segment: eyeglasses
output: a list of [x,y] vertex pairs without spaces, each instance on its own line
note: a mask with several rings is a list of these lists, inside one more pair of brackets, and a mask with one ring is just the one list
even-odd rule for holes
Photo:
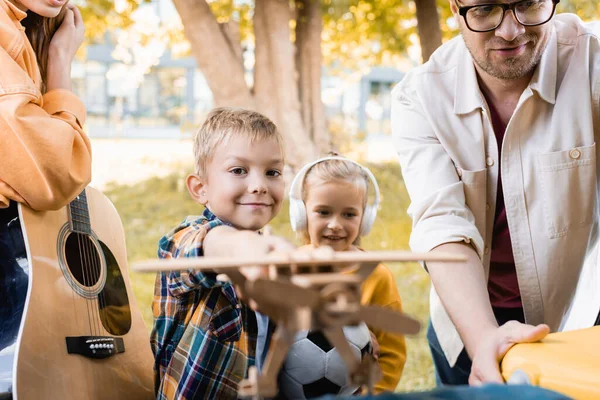
[[523,0],[508,4],[481,4],[469,6],[462,6],[455,0],[459,13],[464,19],[468,28],[474,32],[487,32],[495,30],[502,24],[505,14],[508,10],[512,10],[514,15],[519,23],[524,26],[537,26],[547,23],[553,16],[556,6],[561,0]]

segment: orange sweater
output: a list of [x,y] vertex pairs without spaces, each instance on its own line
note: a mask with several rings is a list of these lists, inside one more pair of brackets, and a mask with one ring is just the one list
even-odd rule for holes
[[[378,362],[382,372],[382,378],[374,387],[376,393],[387,392],[394,392],[400,380],[406,360],[406,343],[403,335],[383,331],[373,327],[369,327],[375,335],[380,347],[380,354]],[[402,312],[401,299],[392,272],[383,264],[379,264],[364,282],[361,286],[361,303],[365,305],[376,305],[396,311]]]
[[37,210],[58,209],[74,198],[89,182],[91,175],[91,152],[89,140],[82,129],[86,116],[84,105],[78,97],[69,90],[53,90],[41,95],[41,77],[34,52],[20,22],[27,15],[7,0],[0,0],[0,208],[8,207],[9,200],[21,202]]

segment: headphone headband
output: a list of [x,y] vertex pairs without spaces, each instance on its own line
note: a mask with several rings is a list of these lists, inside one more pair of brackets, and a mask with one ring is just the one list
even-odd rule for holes
[[307,173],[312,167],[322,162],[332,160],[337,160],[351,163],[361,168],[362,171],[366,173],[370,180],[374,190],[374,199],[373,204],[365,206],[365,210],[363,218],[365,219],[361,235],[367,234],[374,222],[377,210],[380,204],[380,190],[376,178],[369,169],[357,162],[341,156],[327,156],[307,164],[301,168],[292,181],[289,194],[290,202],[291,223],[294,231],[302,230],[305,225],[305,221],[299,221],[306,218],[305,206],[301,194],[303,184]]

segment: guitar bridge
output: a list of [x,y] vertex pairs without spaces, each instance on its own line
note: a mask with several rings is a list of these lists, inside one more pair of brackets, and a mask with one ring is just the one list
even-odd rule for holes
[[79,336],[77,337],[66,337],[67,352],[70,354],[78,354],[88,358],[103,359],[125,351],[124,343],[122,338],[106,336]]

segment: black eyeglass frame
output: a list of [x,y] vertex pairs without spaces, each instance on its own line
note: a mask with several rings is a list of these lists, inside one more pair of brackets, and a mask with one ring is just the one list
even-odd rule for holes
[[[462,16],[468,29],[474,32],[481,33],[489,32],[493,31],[499,27],[502,23],[508,10],[512,10],[516,20],[522,25],[527,27],[538,26],[542,25],[550,21],[554,15],[556,7],[560,0],[552,0],[553,6],[552,12],[547,20],[543,22],[535,24],[525,24],[520,21],[516,14],[515,9],[519,4],[524,3],[532,0],[523,0],[512,3],[500,3],[480,4],[468,6],[460,6],[457,0],[454,0],[458,8],[459,15]],[[468,22],[467,17],[467,12],[471,9],[483,6],[498,6],[502,8],[503,12],[502,17],[499,23],[493,28],[485,30],[476,30],[471,28]]]

